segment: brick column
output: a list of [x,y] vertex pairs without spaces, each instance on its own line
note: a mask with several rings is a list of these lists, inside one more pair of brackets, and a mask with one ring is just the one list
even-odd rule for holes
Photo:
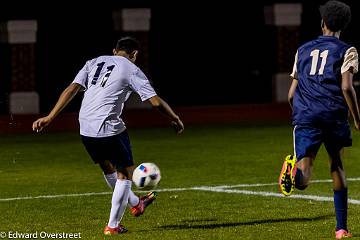
[[9,110],[11,114],[30,114],[39,113],[39,96],[37,92],[35,92],[36,77],[35,62],[36,64],[35,50],[37,22],[33,20],[17,20],[13,21],[8,21],[1,24],[0,33],[2,42],[9,45],[10,60],[9,58],[10,66],[10,90],[11,92],[9,98]]
[[[141,68],[149,78],[149,35],[151,14],[151,10],[148,8],[124,8],[113,12],[114,31],[115,31],[117,37],[131,36],[136,38],[140,43],[140,51],[137,59],[135,64]],[[142,104],[140,99],[137,94],[132,94],[129,99],[126,103],[127,108],[146,108],[151,106],[147,104]]]
[[299,35],[301,20],[302,6],[300,3],[288,4],[280,4],[278,3],[271,6],[264,7],[265,19],[266,24],[272,26],[277,40],[276,53],[276,69],[273,76],[273,101],[278,102],[287,102],[287,95],[291,83],[289,74],[291,73],[294,61],[295,54],[299,44]]

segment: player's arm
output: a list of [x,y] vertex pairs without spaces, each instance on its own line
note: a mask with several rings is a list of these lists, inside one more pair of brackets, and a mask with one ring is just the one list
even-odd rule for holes
[[356,48],[352,47],[350,47],[346,52],[344,56],[344,61],[341,67],[342,80],[341,85],[343,94],[346,102],[352,115],[356,129],[359,130],[360,120],[359,108],[358,105],[356,93],[353,87],[353,74],[357,73],[358,71],[358,54]]
[[291,107],[292,109],[293,107],[293,99],[296,88],[298,84],[298,80],[294,78],[293,77],[292,81],[288,94],[288,101]]
[[360,120],[360,115],[359,110],[356,93],[354,88],[353,87],[353,70],[351,67],[350,69],[342,74],[342,86],[341,84],[343,94],[345,98],[347,104],[354,120],[355,127],[358,131],[359,130]]
[[297,51],[295,55],[295,57],[293,67],[292,74],[291,72],[290,76],[292,80],[292,81],[288,94],[288,101],[292,109],[293,107],[293,99],[297,85],[298,85],[297,74],[297,67],[298,51]]
[[57,102],[51,111],[47,116],[40,118],[33,122],[33,123],[32,127],[33,131],[39,132],[45,127],[49,125],[53,120],[65,107],[73,98],[79,91],[82,87],[80,84],[76,83],[71,83],[62,93],[59,98]]
[[145,75],[139,68],[136,68],[134,73],[131,76],[129,82],[130,88],[139,95],[142,101],[147,101],[155,108],[170,119],[173,126],[177,134],[181,134],[184,130],[184,126],[182,122],[179,117],[165,101],[158,96]]
[[175,113],[169,105],[162,99],[158,96],[156,95],[148,99],[152,106],[157,109],[166,116],[171,119],[172,122],[171,122],[177,133],[178,134],[182,133],[184,130],[184,126],[178,115],[175,114]]

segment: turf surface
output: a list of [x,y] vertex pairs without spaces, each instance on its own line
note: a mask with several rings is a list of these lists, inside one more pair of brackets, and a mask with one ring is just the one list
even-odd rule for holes
[[[157,189],[168,189],[169,191],[160,192],[158,198],[146,211],[144,215],[138,218],[132,217],[127,209],[122,222],[130,231],[125,235],[104,237],[102,231],[108,220],[111,198],[110,190],[105,183],[100,169],[92,163],[84,149],[77,133],[46,133],[14,136],[8,135],[0,137],[0,232],[39,233],[43,231],[50,233],[81,233],[82,239],[215,239],[334,239],[335,216],[332,202],[278,197],[267,197],[258,192],[278,193],[276,183],[283,159],[287,154],[292,152],[292,128],[288,125],[258,126],[231,125],[227,126],[188,127],[182,136],[177,136],[169,129],[130,129],[129,132],[132,143],[135,162],[155,162],[161,169],[162,179]],[[349,178],[358,178],[360,167],[360,134],[353,132],[353,148],[346,149],[344,165]],[[326,154],[322,147],[314,166],[313,179],[330,179]],[[299,194],[332,197],[331,182],[312,183],[305,191],[294,193]],[[355,238],[360,237],[360,205],[349,204],[349,226]],[[349,182],[349,197],[360,201],[360,182],[356,180]],[[103,193],[99,195],[79,195],[48,198],[5,200],[11,198],[79,194],[84,193]],[[255,195],[245,195],[242,190],[254,191]],[[227,188],[227,186],[247,183],[250,185]],[[223,186],[215,192],[210,187]],[[254,186],[250,184],[269,184],[269,185]],[[236,190],[226,193],[226,189]],[[205,187],[201,190],[192,187]]]

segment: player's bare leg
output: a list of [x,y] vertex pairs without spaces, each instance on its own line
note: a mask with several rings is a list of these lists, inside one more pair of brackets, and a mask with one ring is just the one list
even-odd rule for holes
[[312,175],[313,167],[313,163],[315,159],[315,156],[308,156],[310,157],[305,157],[301,159],[301,160],[297,162],[297,168],[295,176],[295,187],[300,190],[304,190],[309,184]]
[[115,187],[116,182],[118,177],[117,174],[116,168],[112,165],[110,161],[106,160],[99,163],[99,165],[102,170],[104,174],[104,178],[108,186],[113,190]]
[[344,150],[342,149],[338,152],[334,152],[336,153],[329,154],[329,159],[331,174],[332,180],[333,178],[333,189],[336,190],[340,190],[347,187],[345,175],[342,164],[342,156],[344,152]]
[[[103,171],[105,180],[110,188],[113,190],[115,186],[117,179],[129,179],[129,181],[132,177],[132,174],[134,170],[135,167],[134,166],[130,166],[123,169],[117,170],[111,163],[111,162],[107,160],[105,161],[99,162],[99,165],[102,170]],[[120,172],[120,174],[118,174],[118,170]],[[135,206],[137,204],[136,202]]]

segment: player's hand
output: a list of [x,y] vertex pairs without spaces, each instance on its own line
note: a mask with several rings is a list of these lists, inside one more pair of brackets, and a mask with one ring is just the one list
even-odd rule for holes
[[177,121],[172,121],[171,124],[175,130],[177,134],[181,134],[184,130],[184,125],[180,119],[175,120]]
[[354,125],[355,129],[359,131],[360,129],[360,122],[355,120],[354,121]]
[[47,115],[46,117],[44,117],[40,118],[33,122],[32,128],[34,132],[39,132],[43,130],[43,128],[44,128],[50,124],[51,120]]

